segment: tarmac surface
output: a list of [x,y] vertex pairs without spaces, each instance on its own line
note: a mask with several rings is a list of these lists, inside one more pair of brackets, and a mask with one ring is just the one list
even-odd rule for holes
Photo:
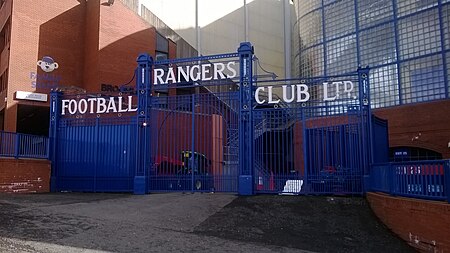
[[0,194],[0,252],[35,252],[42,253],[65,252],[415,252],[408,245],[389,231],[373,214],[363,198],[351,197],[286,196],[264,195],[240,197],[231,194],[205,193],[186,194],[178,193],[154,194],[147,195],[76,193],[52,193],[48,194],[20,195]]

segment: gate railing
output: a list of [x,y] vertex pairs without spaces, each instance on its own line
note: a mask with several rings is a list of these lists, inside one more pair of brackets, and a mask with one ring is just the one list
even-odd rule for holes
[[433,200],[446,200],[450,203],[450,160],[435,160],[431,161],[422,161],[400,162],[377,164],[372,165],[370,174],[371,180],[371,191],[382,192],[392,195]]
[[0,157],[28,158],[49,159],[49,141],[48,137],[26,134],[0,131]]

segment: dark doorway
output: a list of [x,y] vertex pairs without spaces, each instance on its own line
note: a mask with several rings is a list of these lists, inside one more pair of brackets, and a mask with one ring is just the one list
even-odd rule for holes
[[49,107],[44,106],[40,106],[22,105],[18,104],[17,121],[17,132],[22,133],[38,135],[48,136],[49,122]]
[[435,151],[423,148],[415,147],[410,147],[404,146],[402,147],[396,147],[390,148],[390,161],[396,162],[407,161],[432,160],[441,160],[442,158],[442,154]]

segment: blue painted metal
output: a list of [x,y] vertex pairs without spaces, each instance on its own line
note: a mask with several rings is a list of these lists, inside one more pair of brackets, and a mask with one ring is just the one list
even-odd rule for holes
[[29,158],[44,159],[48,159],[49,155],[48,151],[49,147],[49,141],[48,137],[27,134],[15,133],[10,132],[0,131],[0,157],[13,157],[17,159],[20,158]]
[[248,41],[240,44],[238,51],[239,55],[240,71],[240,81],[239,90],[240,98],[239,121],[239,168],[240,173],[239,180],[239,195],[253,195],[253,167],[254,169],[253,160],[253,130],[252,126],[253,118],[253,75],[252,73],[253,69],[252,65],[253,61],[253,47]]
[[58,164],[56,163],[57,151],[57,138],[59,122],[60,108],[60,99],[61,93],[56,91],[52,90],[50,94],[50,113],[49,136],[49,141],[50,151],[49,156],[52,163],[52,166],[50,182],[50,189],[53,193],[57,188],[57,178]]
[[[308,78],[293,80],[258,81],[258,87],[267,87],[279,88],[287,84],[306,84],[312,95],[308,102],[285,104],[279,103],[275,106],[270,104],[256,105],[254,111],[253,125],[255,148],[254,165],[255,188],[257,193],[308,194],[362,194],[364,190],[364,176],[368,171],[371,156],[369,147],[372,143],[369,137],[370,111],[369,80],[368,69],[363,69],[358,72],[345,75],[337,75],[330,78]],[[341,91],[341,95],[333,101],[324,101],[324,92],[323,83],[329,83],[334,82],[353,81],[355,90],[349,97]],[[332,89],[327,94],[332,97],[330,92],[337,91]],[[297,99],[295,92],[293,97]],[[280,99],[276,97],[271,100]]]
[[434,160],[432,161],[424,161],[402,162],[374,164],[371,169],[371,191],[384,192],[393,195],[433,200],[445,200],[449,201],[449,195],[448,186],[450,182],[448,179],[449,165],[449,160]]
[[151,152],[150,137],[150,130],[152,99],[152,68],[153,60],[151,56],[147,54],[141,54],[137,59],[138,67],[136,80],[138,95],[138,111],[136,131],[137,135],[136,169],[134,183],[134,194],[144,194],[148,192],[148,170],[151,163],[150,156]]
[[[253,74],[253,46],[245,41],[240,46],[237,53],[163,61],[154,63],[149,55],[140,55],[137,60],[136,90],[130,95],[137,99],[137,113],[127,115],[95,115],[91,117],[84,115],[60,115],[61,99],[100,97],[106,95],[75,95],[52,93],[51,136],[53,169],[53,190],[88,191],[120,191],[138,194],[168,191],[197,192],[236,192],[242,195],[262,193],[360,194],[364,192],[363,180],[373,156],[371,152],[372,142],[368,69],[361,69],[357,72],[326,77],[299,79],[271,80],[255,80]],[[151,84],[153,69],[216,63],[230,62],[239,67],[239,81],[234,77],[188,81],[181,83]],[[274,95],[273,100],[280,99],[270,92],[270,85],[275,90],[290,84],[306,84],[310,92],[311,100],[301,103],[255,104],[254,99],[256,87],[265,87],[268,97]],[[353,81],[355,90],[350,97],[343,93],[333,101],[323,101],[323,82]],[[329,94],[337,91],[330,87]],[[343,90],[343,83],[337,85]]]

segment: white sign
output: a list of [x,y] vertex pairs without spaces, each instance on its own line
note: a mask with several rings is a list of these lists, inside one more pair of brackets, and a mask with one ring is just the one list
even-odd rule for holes
[[237,71],[233,68],[235,68],[236,62],[232,61],[227,63],[211,63],[198,65],[188,66],[169,67],[167,70],[160,68],[153,70],[154,78],[154,85],[160,84],[177,83],[184,81],[188,82],[193,81],[203,81],[218,80],[228,78],[233,78],[237,76]]
[[129,96],[125,99],[129,101],[127,101],[127,105],[124,105],[124,101],[123,97],[96,98],[80,99],[81,100],[71,99],[63,99],[62,104],[61,115],[66,115],[67,112],[72,115],[77,114],[93,114],[116,113],[133,112],[137,111],[137,108],[132,108],[132,96]]
[[[351,93],[354,89],[354,84],[350,81],[339,81],[330,83],[324,82],[323,85],[323,101],[333,101],[339,98],[341,93],[346,94],[350,99]],[[286,103],[298,102],[300,103],[307,102],[310,98],[310,94],[308,90],[308,86],[305,84],[300,84],[296,85],[282,85],[282,99]],[[279,99],[274,100],[273,90],[273,86],[269,86],[265,87],[258,87],[255,92],[255,100],[258,104],[262,104],[266,103],[271,104],[278,104],[281,100]],[[260,98],[260,92],[267,92],[267,100]],[[331,95],[329,91],[328,92],[329,86],[335,86],[335,92]],[[292,92],[288,98],[288,88],[290,88]]]
[[21,91],[16,91],[16,96],[15,94],[16,99],[29,100],[35,101],[46,102],[47,100],[47,94],[37,93]]

